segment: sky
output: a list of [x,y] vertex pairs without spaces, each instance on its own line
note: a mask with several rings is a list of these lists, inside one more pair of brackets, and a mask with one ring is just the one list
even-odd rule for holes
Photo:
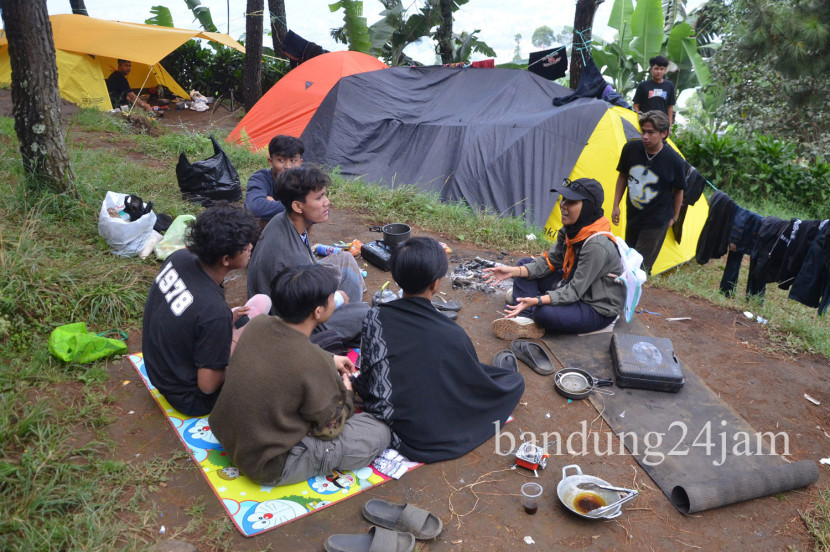
[[[528,53],[537,49],[531,45],[530,38],[536,28],[545,25],[558,32],[565,26],[573,24],[576,0],[470,0],[456,12],[453,27],[454,32],[481,30],[477,36],[497,52],[497,63],[510,62],[513,58],[516,45],[514,35],[521,34],[520,50],[522,57],[527,58]],[[344,50],[347,46],[333,42],[328,31],[343,24],[343,10],[332,14],[327,6],[335,0],[285,0],[287,27],[306,39],[317,43],[327,50]],[[199,25],[183,0],[131,0],[127,2],[114,2],[110,0],[84,0],[91,17],[141,23],[151,16],[150,8],[155,5],[163,5],[170,9],[175,27],[199,30]],[[246,0],[202,0],[201,4],[210,9],[212,17],[220,32],[228,32],[234,39],[245,33]],[[595,36],[608,40],[613,39],[614,31],[606,26],[614,0],[604,0],[596,13],[593,30]],[[405,50],[407,55],[425,64],[435,64],[434,42],[428,40]],[[384,8],[378,0],[364,0],[364,12],[370,25],[380,19],[379,12]],[[70,0],[46,0],[49,14],[71,13]],[[403,0],[414,11],[422,4],[422,0]],[[689,0],[688,8],[701,4],[704,0]],[[481,59],[485,56],[477,55],[472,59]],[[267,0],[262,0],[267,9]]]

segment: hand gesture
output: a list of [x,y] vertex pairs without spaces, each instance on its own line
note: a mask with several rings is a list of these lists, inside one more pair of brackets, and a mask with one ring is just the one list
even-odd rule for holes
[[485,273],[484,279],[486,284],[492,284],[497,283],[512,277],[515,267],[497,266],[499,267],[486,268],[482,271]]
[[355,367],[351,360],[347,356],[333,355],[333,359],[337,370],[339,374],[347,376],[355,372]]
[[513,318],[529,307],[538,305],[538,301],[536,297],[522,297],[520,298],[516,298],[516,304],[506,306],[505,311],[505,318]]

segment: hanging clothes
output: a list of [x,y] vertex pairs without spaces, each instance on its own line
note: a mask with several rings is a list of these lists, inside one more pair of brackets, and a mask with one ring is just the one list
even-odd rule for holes
[[[758,234],[763,218],[758,214],[737,205],[729,235],[729,252],[720,285],[720,291],[729,298],[733,295],[736,287],[744,255],[750,255],[752,265],[754,259],[753,255],[758,239]],[[746,296],[762,294],[766,284],[759,284],[754,278],[749,278],[747,282]]]
[[809,220],[801,222],[787,247],[778,276],[779,288],[783,290],[788,290],[802,267],[806,254],[811,245],[814,241],[820,229],[827,225],[828,220]]
[[696,261],[700,264],[704,264],[713,258],[719,258],[728,252],[730,230],[737,205],[725,192],[716,191],[709,200],[709,213],[699,238],[696,253]]
[[794,280],[788,297],[810,307],[818,307],[819,316],[823,315],[830,304],[830,225],[824,220],[815,237],[807,251],[800,269]]

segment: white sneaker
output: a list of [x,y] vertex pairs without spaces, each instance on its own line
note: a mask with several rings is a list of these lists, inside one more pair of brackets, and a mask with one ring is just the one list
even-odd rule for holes
[[503,318],[493,321],[491,327],[498,338],[506,340],[511,340],[523,338],[537,339],[542,337],[545,333],[545,329],[537,324],[532,319],[525,317],[516,317],[514,318]]

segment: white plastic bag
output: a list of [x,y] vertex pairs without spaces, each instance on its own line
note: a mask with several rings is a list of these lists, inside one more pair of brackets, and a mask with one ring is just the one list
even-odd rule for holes
[[128,216],[123,213],[125,194],[108,191],[103,201],[99,216],[98,228],[99,234],[110,245],[112,254],[127,257],[134,256],[139,254],[147,241],[153,234],[153,228],[156,222],[156,214],[152,212],[143,215],[140,219],[131,222]]
[[155,254],[158,259],[165,260],[172,252],[185,247],[185,239],[186,231],[190,224],[196,217],[192,215],[179,215],[173,221],[160,242],[155,245]]

